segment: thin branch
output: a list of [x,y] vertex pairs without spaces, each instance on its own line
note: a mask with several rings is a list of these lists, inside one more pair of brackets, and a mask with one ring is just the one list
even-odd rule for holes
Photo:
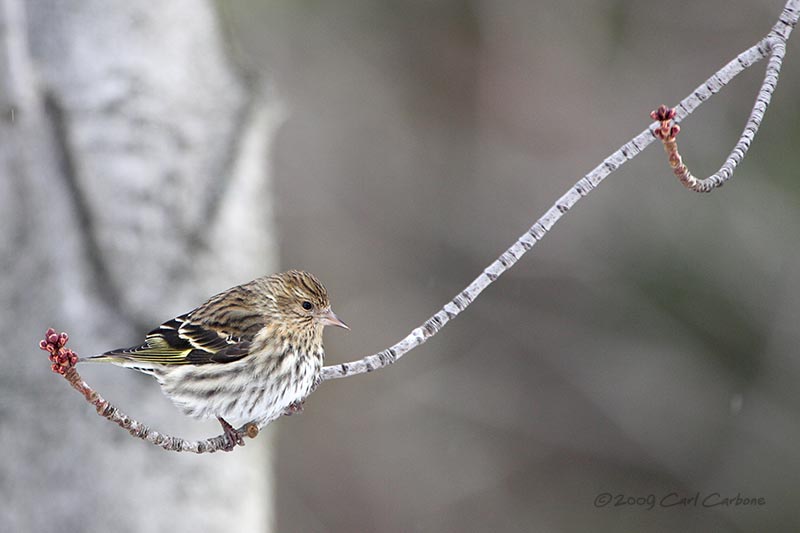
[[785,52],[784,42],[769,35],[755,46],[768,52],[770,56],[764,78],[753,108],[739,140],[723,165],[716,173],[704,179],[696,178],[685,165],[678,150],[676,138],[681,129],[676,123],[677,110],[663,105],[651,113],[651,117],[661,124],[653,133],[661,140],[668,155],[668,160],[673,172],[686,187],[695,192],[710,192],[719,187],[731,178],[735,169],[745,156],[757,132],[778,81],[778,77]]
[[[64,376],[73,388],[82,394],[88,402],[95,406],[98,414],[128,431],[131,435],[163,448],[169,451],[203,453],[212,453],[220,450],[225,451],[231,451],[236,444],[228,440],[228,436],[224,434],[198,441],[190,441],[158,432],[126,415],[97,393],[82,378],[73,366],[65,372]],[[260,430],[253,424],[248,424],[236,430],[241,437],[247,436],[254,439]]]
[[[481,292],[511,267],[546,234],[565,213],[596,187],[610,174],[635,157],[655,139],[654,132],[661,124],[654,123],[608,157],[567,191],[535,224],[461,292],[434,315],[393,346],[377,353],[352,362],[322,368],[320,381],[341,378],[372,371],[390,365],[409,351],[423,344],[474,301]],[[765,74],[765,79],[741,138],[720,171],[706,180],[698,181],[698,190],[709,190],[720,185],[729,178],[737,164],[744,156],[757,130],[777,82],[786,42],[800,15],[800,0],[788,0],[777,22],[767,36],[723,67],[697,88],[676,107],[674,118],[677,123],[690,114],[739,74],[771,53],[771,58]]]
[[[126,415],[93,390],[81,377],[74,366],[78,360],[77,355],[65,346],[68,340],[67,333],[56,334],[55,330],[51,328],[46,331],[45,337],[40,343],[40,349],[49,352],[53,372],[62,375],[74,389],[81,393],[88,402],[94,406],[98,414],[126,430],[132,435],[169,451],[203,453],[212,453],[219,450],[226,451],[232,450],[235,444],[228,440],[228,436],[224,434],[198,441],[190,441],[158,432]],[[255,438],[259,431],[255,424],[246,424],[236,430],[240,437]]]

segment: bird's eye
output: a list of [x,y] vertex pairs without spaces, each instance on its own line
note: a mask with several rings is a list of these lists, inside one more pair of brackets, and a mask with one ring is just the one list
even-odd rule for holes
[[311,310],[313,307],[312,303],[308,301],[303,301],[301,305],[302,305],[303,309],[307,310]]

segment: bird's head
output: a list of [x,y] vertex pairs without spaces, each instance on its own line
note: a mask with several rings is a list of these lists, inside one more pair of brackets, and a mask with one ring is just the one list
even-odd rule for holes
[[325,288],[316,277],[309,273],[295,270],[291,270],[268,277],[274,299],[271,311],[275,313],[277,321],[283,323],[288,329],[304,336],[309,334],[321,337],[322,331],[325,326],[334,326],[350,329],[347,325],[337,317],[333,311]]

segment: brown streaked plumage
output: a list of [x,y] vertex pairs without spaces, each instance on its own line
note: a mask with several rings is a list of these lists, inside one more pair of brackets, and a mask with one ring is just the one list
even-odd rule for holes
[[231,441],[229,449],[243,441],[226,420],[263,425],[292,408],[298,407],[310,392],[322,366],[324,355],[322,340],[323,327],[330,325],[348,328],[331,310],[326,289],[312,274],[292,270],[257,279],[215,295],[196,309],[166,322],[149,333],[142,345],[110,351],[81,361],[112,363],[154,375],[167,396],[188,415],[201,418],[217,417]]

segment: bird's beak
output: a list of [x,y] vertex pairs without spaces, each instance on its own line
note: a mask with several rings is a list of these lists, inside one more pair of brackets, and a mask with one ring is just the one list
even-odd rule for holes
[[325,326],[335,326],[350,330],[349,326],[346,325],[343,321],[339,319],[333,311],[329,309],[318,317],[319,321]]

